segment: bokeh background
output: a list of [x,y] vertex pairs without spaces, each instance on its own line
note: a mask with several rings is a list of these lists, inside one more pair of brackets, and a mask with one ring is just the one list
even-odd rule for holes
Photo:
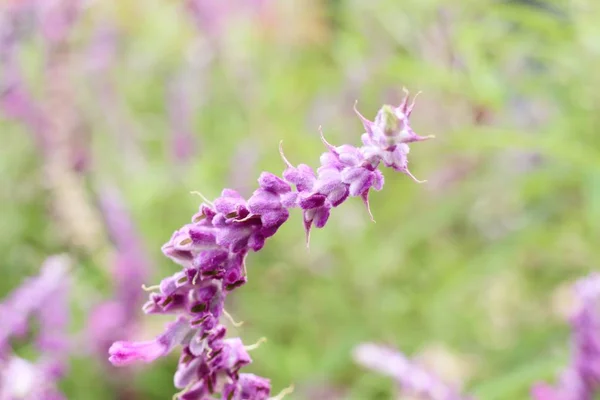
[[[2,115],[0,119],[0,299],[36,272],[46,256],[66,252],[76,261],[73,269],[70,371],[60,387],[69,399],[170,399],[177,354],[148,366],[114,370],[87,337],[91,309],[113,297],[121,282],[114,279],[116,242],[102,200],[107,192],[118,195],[134,223],[143,253],[146,284],[156,283],[179,268],[161,255],[160,246],[196,212],[200,200],[191,190],[215,198],[225,186],[250,195],[262,170],[280,173],[284,167],[277,150],[281,140],[290,162],[316,165],[323,148],[317,132],[321,124],[330,143],[358,144],[363,128],[351,109],[356,101],[363,115],[372,118],[382,103],[399,103],[403,86],[420,94],[412,119],[412,128],[421,135],[435,134],[437,139],[412,146],[411,172],[428,183],[418,185],[403,175],[386,170],[384,191],[372,194],[371,207],[377,223],[372,223],[358,198],[335,210],[326,229],[313,231],[310,250],[306,249],[300,213],[296,212],[262,251],[248,258],[249,283],[229,297],[228,311],[245,325],[229,330],[250,343],[264,336],[269,340],[252,354],[255,362],[248,370],[272,379],[275,392],[292,383],[297,387],[290,399],[390,399],[396,393],[392,381],[354,365],[351,349],[364,340],[391,344],[481,399],[526,399],[532,382],[554,379],[568,358],[569,284],[598,266],[600,230],[600,3],[594,0],[549,1],[341,0],[146,0],[62,1],[67,9],[42,22],[36,7],[45,2],[3,1],[0,7]],[[138,326],[127,339],[149,339],[161,331],[165,318],[135,314]],[[16,340],[13,350],[24,357],[34,354],[26,340]]]

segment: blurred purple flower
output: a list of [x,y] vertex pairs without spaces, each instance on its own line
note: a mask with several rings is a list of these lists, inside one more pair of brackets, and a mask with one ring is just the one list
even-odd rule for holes
[[[27,127],[42,152],[47,157],[56,152],[59,145],[65,145],[68,149],[72,169],[79,172],[85,169],[89,160],[84,134],[79,131],[80,121],[71,121],[63,115],[69,107],[74,108],[71,98],[66,98],[68,83],[61,74],[68,70],[69,50],[66,44],[71,27],[77,19],[82,2],[78,0],[27,0],[15,3],[0,12],[0,64],[3,70],[0,76],[0,110],[9,118],[17,120]],[[45,49],[47,58],[45,78],[47,85],[43,85],[49,93],[44,93],[44,101],[36,101],[27,86],[17,56],[18,45],[23,36],[20,32],[25,18],[30,18],[33,22],[30,30],[40,31],[43,37],[47,40]],[[64,129],[70,122],[74,129]],[[61,141],[63,135],[69,139]]]
[[9,5],[0,11],[0,66],[2,70],[0,74],[0,110],[7,118],[19,120],[29,129],[42,149],[47,145],[44,141],[43,130],[44,121],[41,110],[25,84],[17,58],[17,47],[20,39],[19,30],[24,15],[31,14],[31,3],[24,1]]
[[87,67],[92,73],[97,74],[105,73],[112,66],[116,60],[117,54],[117,45],[118,33],[117,28],[107,21],[105,22],[97,28],[92,37],[90,45],[86,52],[85,62]]
[[282,178],[264,171],[258,179],[259,187],[247,200],[233,189],[225,189],[214,202],[204,201],[190,223],[175,232],[162,249],[164,254],[183,267],[182,271],[162,280],[143,307],[145,314],[178,314],[177,321],[155,340],[143,342],[117,342],[110,349],[110,360],[116,365],[124,365],[137,360],[150,361],[166,354],[177,344],[181,344],[183,349],[175,379],[175,386],[183,391],[177,395],[180,399],[204,399],[208,395],[221,392],[233,400],[241,399],[258,400],[269,398],[271,384],[266,379],[239,373],[240,368],[252,362],[248,352],[256,346],[244,347],[239,339],[224,339],[226,328],[219,322],[222,316],[228,316],[224,309],[225,297],[236,288],[245,284],[247,280],[245,260],[250,251],[258,251],[289,217],[289,209],[298,207],[303,211],[307,241],[312,225],[320,229],[326,224],[331,210],[352,196],[361,197],[368,208],[369,189],[382,190],[384,177],[378,168],[382,163],[412,177],[407,167],[408,143],[427,139],[414,134],[408,121],[414,102],[408,105],[408,94],[399,107],[384,106],[373,123],[359,114],[366,130],[361,148],[348,145],[335,147],[322,138],[327,150],[321,157],[321,167],[315,172],[305,163],[295,167],[281,154],[287,167]]
[[44,131],[46,122],[45,122],[41,108],[32,96],[24,81],[13,50],[9,50],[5,56],[3,62],[2,80],[0,82],[0,109],[6,117],[17,120],[24,124],[34,137],[39,147],[45,151],[48,145]]
[[123,304],[117,301],[106,301],[94,306],[89,315],[87,321],[86,331],[87,339],[94,352],[99,355],[104,354],[114,341],[123,334],[131,334],[128,329],[130,321],[127,320],[125,313],[125,308]]
[[[10,337],[14,335],[20,336],[28,330],[28,318],[35,313],[40,313],[42,318],[40,322],[48,325],[49,334],[55,332],[57,328],[63,329],[66,321],[63,293],[68,282],[67,271],[69,267],[69,262],[67,256],[54,256],[48,258],[44,263],[38,276],[27,279],[21,286],[16,289],[1,303],[0,314],[0,348],[6,346]],[[55,307],[55,309],[47,308],[47,304]]]
[[229,22],[242,13],[259,10],[264,6],[266,0],[187,0],[186,5],[199,29],[203,31],[214,40],[226,31]]
[[[56,382],[64,375],[66,366],[65,358],[69,350],[69,340],[66,335],[69,321],[68,290],[70,286],[68,272],[70,262],[67,256],[52,256],[43,263],[39,276],[27,280],[0,304],[0,376],[0,400],[12,400],[16,398],[41,399],[64,399],[56,389]],[[38,361],[34,363],[25,360],[11,354],[9,339],[13,336],[21,336],[29,330],[28,321],[33,314],[39,319],[39,331],[37,339],[39,354]]]
[[122,335],[130,335],[137,322],[136,314],[143,301],[143,293],[139,290],[148,278],[150,263],[138,232],[123,202],[115,188],[104,187],[99,196],[100,208],[103,214],[107,230],[114,244],[116,250],[112,272],[114,282],[116,286],[116,291],[112,301],[99,304],[91,313],[88,328],[88,335],[99,354],[104,354],[112,342]]
[[97,99],[102,118],[107,123],[109,132],[113,135],[113,139],[119,144],[119,148],[123,153],[121,158],[125,161],[124,167],[136,166],[144,170],[145,164],[144,156],[137,141],[142,135],[140,128],[130,114],[128,105],[120,93],[112,75],[117,59],[122,32],[113,22],[103,21],[95,30],[88,48],[86,50],[84,60],[90,83],[97,94]]
[[0,400],[32,399],[55,400],[61,400],[66,399],[58,390],[56,386],[56,379],[51,371],[42,363],[33,363],[19,357],[13,356],[6,360],[0,359]]
[[43,357],[47,359],[47,368],[54,376],[59,377],[64,374],[65,364],[65,355],[68,351],[70,342],[70,338],[66,335],[70,319],[69,297],[68,286],[62,281],[61,287],[48,297],[38,309],[37,314],[40,327],[36,341],[38,347],[43,353]]
[[532,397],[537,400],[593,400],[600,392],[600,274],[595,273],[577,282],[574,289],[579,303],[579,308],[571,319],[572,331],[572,339],[571,362],[562,374],[557,384],[553,386],[542,383],[536,384],[532,389]]
[[[115,278],[122,277],[127,277],[124,283],[128,285],[127,289],[131,289],[133,285],[141,285],[148,274],[148,267],[150,263],[143,248],[142,239],[129,211],[116,188],[105,186],[100,194],[100,206],[106,225],[107,230],[111,239],[119,253],[128,254],[133,253],[127,260],[137,260],[137,262],[127,264],[128,270],[124,271],[125,268],[115,268]],[[135,282],[131,282],[131,278],[135,278]]]
[[408,359],[401,353],[390,348],[375,344],[369,343],[365,343],[358,346],[354,349],[353,355],[355,362],[364,367],[379,373],[393,378],[406,395],[418,396],[421,398],[431,400],[453,400],[468,399],[471,397],[466,397],[460,394],[456,389],[451,387],[431,373]]
[[203,0],[187,0],[187,6],[200,29],[205,31],[210,35],[215,36],[222,32],[225,18],[230,10],[230,6],[227,1]]
[[192,122],[193,112],[193,106],[190,102],[191,97],[186,92],[187,84],[184,73],[173,79],[168,85],[167,90],[167,106],[170,124],[171,142],[171,153],[175,162],[180,163],[184,163],[190,160],[196,152],[196,141],[194,137]]
[[38,20],[39,28],[43,36],[49,43],[54,44],[64,41],[70,33],[71,29],[77,20],[80,14],[83,2],[80,0],[36,0],[36,8],[38,15]]

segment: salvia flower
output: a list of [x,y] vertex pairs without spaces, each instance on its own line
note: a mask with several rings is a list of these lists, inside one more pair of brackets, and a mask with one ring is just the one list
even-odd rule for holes
[[408,120],[415,102],[408,104],[408,95],[398,107],[384,106],[373,123],[359,115],[366,130],[361,148],[349,145],[333,146],[320,134],[327,150],[320,158],[320,167],[314,170],[306,164],[293,165],[286,159],[280,145],[280,152],[286,167],[281,177],[264,171],[258,178],[259,186],[248,199],[231,189],[224,189],[219,197],[212,202],[205,199],[190,223],[177,230],[162,248],[164,254],[183,268],[179,271],[161,281],[159,285],[148,289],[153,291],[143,309],[147,314],[175,314],[177,318],[158,339],[144,342],[117,342],[110,349],[110,360],[116,365],[125,365],[138,360],[148,362],[167,354],[178,344],[183,347],[174,383],[181,392],[176,396],[180,399],[206,399],[221,392],[228,399],[260,400],[269,398],[271,392],[270,383],[267,379],[248,374],[240,373],[240,369],[252,362],[248,352],[257,346],[244,346],[239,339],[225,339],[226,327],[221,323],[222,317],[230,318],[224,309],[225,298],[232,291],[247,282],[246,257],[250,251],[258,251],[289,217],[290,209],[298,208],[302,211],[307,240],[312,227],[321,228],[326,225],[331,211],[350,197],[361,197],[368,209],[370,189],[381,190],[385,181],[378,167],[382,164],[404,173],[415,179],[407,168],[408,143],[427,139],[414,134]]
[[600,274],[593,274],[588,277],[577,282],[574,288],[579,307],[571,319],[572,333],[571,363],[562,374],[555,386],[539,383],[532,388],[532,397],[537,400],[591,400],[600,393]]
[[151,362],[158,358],[167,354],[186,337],[189,331],[188,320],[181,318],[169,325],[164,333],[154,340],[143,342],[114,342],[109,351],[111,355],[109,360],[115,365],[126,365],[136,361]]
[[430,400],[460,400],[469,398],[462,395],[454,388],[446,384],[436,376],[415,363],[396,350],[383,346],[371,343],[365,343],[358,346],[354,349],[353,356],[356,363],[375,372],[391,377],[398,385],[404,394]]

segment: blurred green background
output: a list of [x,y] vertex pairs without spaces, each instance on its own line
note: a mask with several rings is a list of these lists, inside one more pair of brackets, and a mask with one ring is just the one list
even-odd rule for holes
[[[401,174],[385,170],[386,186],[370,198],[376,223],[372,223],[361,201],[355,198],[335,210],[326,229],[312,231],[310,250],[306,250],[300,213],[296,212],[262,251],[248,258],[249,283],[229,297],[228,311],[245,325],[229,330],[249,344],[264,336],[269,340],[252,354],[255,363],[247,370],[272,379],[275,393],[293,383],[297,387],[291,399],[390,399],[395,391],[392,381],[357,367],[351,359],[351,348],[365,340],[387,343],[420,360],[481,399],[525,399],[533,381],[554,379],[568,358],[567,284],[598,266],[600,230],[600,16],[600,3],[594,0],[551,1],[333,0],[230,1],[202,24],[181,0],[88,1],[69,36],[68,63],[61,66],[72,95],[71,103],[49,99],[44,42],[34,35],[19,43],[19,60],[29,88],[45,107],[72,110],[78,121],[78,136],[70,138],[85,155],[88,167],[70,177],[48,179],[49,157],[43,155],[32,134],[20,121],[0,119],[0,254],[0,298],[17,286],[24,276],[35,274],[46,255],[65,251],[77,258],[73,332],[83,329],[88,305],[111,294],[102,222],[97,221],[97,194],[103,182],[117,186],[126,200],[153,265],[151,285],[179,268],[160,254],[160,246],[198,210],[199,198],[190,194],[194,189],[213,199],[226,186],[250,195],[262,170],[281,173],[284,166],[276,149],[281,139],[289,161],[316,166],[323,147],[318,136],[319,124],[332,144],[359,144],[363,128],[351,109],[356,100],[363,115],[372,118],[382,103],[399,103],[403,86],[420,94],[412,119],[412,128],[421,135],[436,134],[436,140],[411,146],[411,172],[429,182],[420,186]],[[62,387],[69,399],[108,399],[117,397],[119,372],[86,352],[85,346],[73,357],[72,369]],[[177,354],[140,369],[129,388],[140,399],[167,399],[174,393],[172,380]],[[149,339],[159,332],[165,318],[141,315],[144,327],[135,339]],[[179,151],[179,131],[193,132]],[[89,214],[77,214],[77,207],[89,208]]]

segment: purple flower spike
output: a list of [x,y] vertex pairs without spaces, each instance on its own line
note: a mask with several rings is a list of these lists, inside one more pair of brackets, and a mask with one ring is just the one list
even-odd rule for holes
[[[162,249],[164,254],[183,267],[181,271],[163,280],[142,309],[147,313],[175,313],[183,324],[180,333],[167,333],[154,341],[138,343],[118,342],[111,347],[110,360],[116,365],[125,365],[137,360],[149,362],[165,354],[177,343],[184,347],[174,381],[176,387],[183,390],[174,397],[181,399],[210,399],[219,392],[226,400],[268,400],[271,389],[268,379],[238,372],[241,368],[253,362],[247,352],[256,346],[244,346],[239,338],[225,339],[226,329],[221,322],[221,316],[232,319],[224,309],[225,299],[230,292],[246,283],[248,278],[245,261],[249,252],[261,250],[267,238],[273,236],[288,219],[291,208],[301,208],[308,243],[311,227],[321,228],[325,226],[333,209],[339,206],[349,197],[360,197],[365,203],[370,214],[368,196],[370,189],[381,190],[384,182],[383,175],[377,168],[382,164],[410,175],[407,168],[408,143],[420,140],[409,127],[408,118],[413,106],[406,98],[398,108],[385,106],[373,123],[360,116],[367,132],[363,137],[364,146],[358,147],[347,145],[335,147],[322,138],[327,150],[320,158],[320,165],[316,172],[306,164],[293,165],[286,159],[280,144],[280,153],[286,166],[281,177],[263,171],[258,180],[258,187],[247,200],[233,189],[225,189],[214,202],[205,199],[189,224],[176,231]],[[291,390],[285,390],[272,400],[279,400]]]
[[470,398],[461,395],[455,390],[440,380],[435,376],[409,360],[402,354],[392,349],[372,343],[365,343],[356,347],[353,354],[355,361],[360,365],[374,371],[392,378],[396,381],[404,393],[428,400],[461,400]]

